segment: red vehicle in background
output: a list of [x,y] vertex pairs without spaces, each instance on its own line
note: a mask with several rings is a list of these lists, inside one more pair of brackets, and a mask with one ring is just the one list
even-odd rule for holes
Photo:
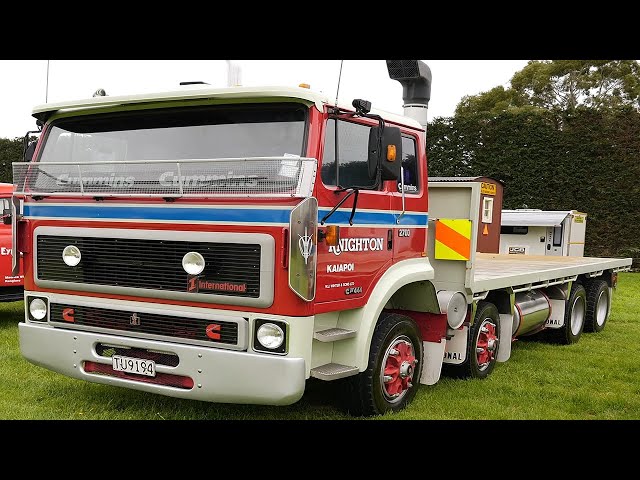
[[[3,221],[0,225],[0,302],[23,300],[23,291],[24,277],[21,262],[19,275],[12,275],[12,230],[10,220],[11,200],[13,192],[13,184],[5,183],[0,183],[0,201],[2,208]],[[6,218],[9,223],[5,223]]]

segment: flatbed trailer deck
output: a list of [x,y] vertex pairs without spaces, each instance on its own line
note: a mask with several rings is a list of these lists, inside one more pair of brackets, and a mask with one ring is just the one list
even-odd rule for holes
[[549,282],[548,284],[563,283],[582,274],[591,275],[607,270],[619,271],[630,270],[630,259],[614,258],[518,255],[476,253],[472,284],[468,286],[474,294],[481,292],[503,288],[513,287],[515,291],[519,287],[524,290],[538,286],[542,283]]

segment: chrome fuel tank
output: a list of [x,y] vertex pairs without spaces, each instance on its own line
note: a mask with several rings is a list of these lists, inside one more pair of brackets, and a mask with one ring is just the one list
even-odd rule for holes
[[517,293],[515,297],[515,307],[513,329],[513,336],[525,335],[531,333],[535,333],[543,328],[548,317],[549,317],[551,310],[550,302],[547,296],[539,290]]

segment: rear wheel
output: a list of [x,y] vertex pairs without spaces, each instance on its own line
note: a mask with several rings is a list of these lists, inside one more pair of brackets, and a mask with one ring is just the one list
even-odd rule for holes
[[499,334],[500,328],[499,313],[495,305],[489,302],[481,301],[477,306],[474,323],[469,332],[465,362],[459,365],[449,364],[443,364],[443,371],[446,375],[461,378],[485,378],[492,372],[495,367],[499,345]]
[[419,329],[412,319],[404,315],[383,313],[375,329],[371,344],[368,368],[356,376],[348,378],[349,400],[348,410],[350,414],[368,416],[398,411],[406,407],[416,395],[421,374],[423,349]]
[[586,290],[582,284],[574,282],[571,288],[571,292],[565,306],[564,326],[558,329],[554,329],[550,328],[546,331],[548,339],[554,342],[566,345],[577,343],[579,340],[584,328],[587,308]]
[[586,314],[584,328],[584,332],[601,332],[604,328],[610,312],[611,303],[610,292],[608,284],[605,280],[599,279],[593,279],[588,284],[586,290]]

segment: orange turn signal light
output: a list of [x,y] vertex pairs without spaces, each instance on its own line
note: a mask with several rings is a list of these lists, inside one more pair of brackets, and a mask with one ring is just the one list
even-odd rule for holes
[[387,148],[387,160],[391,162],[394,162],[396,159],[396,146],[394,145],[388,145]]
[[335,225],[325,226],[324,237],[325,241],[328,246],[337,246],[339,242],[339,226]]
[[310,85],[306,83],[301,83],[300,82],[299,87],[302,88],[310,89]]

